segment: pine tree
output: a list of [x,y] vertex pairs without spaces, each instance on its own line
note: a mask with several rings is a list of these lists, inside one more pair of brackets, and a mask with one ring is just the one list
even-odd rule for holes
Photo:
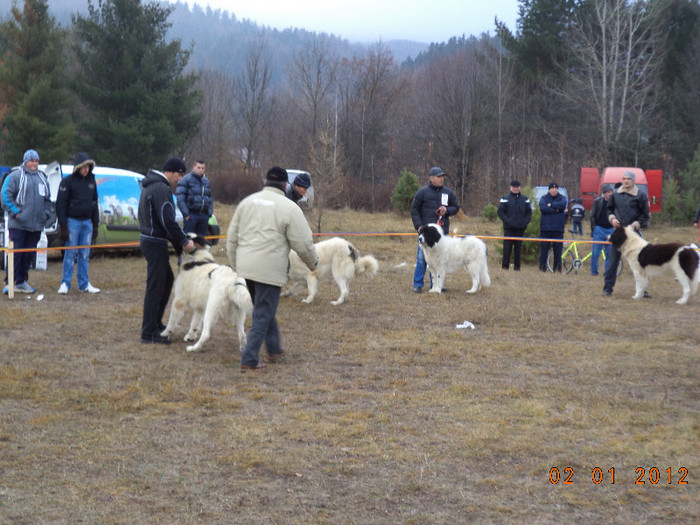
[[170,25],[167,21],[171,11],[156,2],[144,4],[139,0],[102,0],[97,7],[89,0],[87,18],[77,15],[72,16],[77,38],[76,51],[81,68],[75,87],[85,105],[85,115],[80,124],[81,140],[85,148],[100,158],[101,163],[141,171],[153,166],[159,166],[166,157],[177,152],[188,137],[196,131],[199,119],[195,109],[200,95],[194,88],[195,75],[184,73],[190,52],[182,49],[179,41],[165,42],[165,36]]
[[43,160],[50,161],[55,160],[66,161],[71,148],[75,133],[70,117],[71,98],[66,88],[66,81],[64,55],[65,31],[56,25],[54,18],[48,14],[48,2],[44,0],[25,0],[23,11],[13,5],[10,19],[0,26],[0,46],[5,58],[0,64],[0,99],[6,107],[2,125],[4,148],[4,162],[12,165],[19,164],[26,149],[36,149]]

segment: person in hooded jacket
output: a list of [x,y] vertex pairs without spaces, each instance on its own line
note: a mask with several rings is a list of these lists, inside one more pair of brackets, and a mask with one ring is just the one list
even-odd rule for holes
[[[12,171],[6,178],[0,190],[0,197],[8,218],[7,225],[10,240],[14,243],[15,250],[36,248],[46,223],[51,214],[50,188],[45,174],[38,169],[39,155],[36,150],[30,149],[24,152],[22,166]],[[35,252],[14,252],[14,292],[33,293],[37,290],[28,284],[28,276]],[[8,295],[10,283],[6,272],[5,283],[3,293]]]
[[93,172],[96,163],[86,153],[79,153],[74,160],[74,165],[72,174],[62,179],[59,186],[56,202],[56,212],[60,229],[59,234],[61,240],[65,241],[65,246],[81,246],[81,248],[64,250],[62,279],[57,294],[67,294],[70,289],[74,266],[77,256],[77,279],[79,291],[94,294],[99,293],[100,289],[93,286],[89,280],[89,264],[90,250],[89,245],[96,239],[99,225],[99,212],[97,186]]
[[510,193],[501,198],[499,204],[497,212],[499,217],[503,221],[504,238],[503,245],[502,268],[507,270],[510,265],[511,251],[513,254],[514,268],[515,272],[520,270],[520,258],[522,241],[510,239],[507,237],[523,237],[525,230],[531,219],[532,209],[529,198],[520,192],[521,183],[517,180],[513,180],[510,184]]
[[187,169],[182,159],[174,157],[166,161],[161,172],[151,169],[142,181],[142,189],[139,204],[138,215],[140,230],[140,249],[147,262],[147,279],[144,299],[141,338],[142,343],[170,344],[169,338],[160,335],[165,328],[162,320],[169,298],[174,280],[174,275],[170,265],[168,243],[172,244],[177,254],[193,251],[195,247],[193,242],[176,222],[173,196],[177,183]]
[[[444,234],[449,234],[449,217],[457,214],[460,208],[455,195],[452,191],[444,186],[445,172],[439,167],[435,166],[429,170],[429,183],[418,190],[413,198],[411,208],[411,216],[414,227],[419,235],[423,227],[433,223],[441,224]],[[417,249],[417,256],[414,274],[413,289],[414,293],[421,293],[427,266],[422,250],[418,244]]]

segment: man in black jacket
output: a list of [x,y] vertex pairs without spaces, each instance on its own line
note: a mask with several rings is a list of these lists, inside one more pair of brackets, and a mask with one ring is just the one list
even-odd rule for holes
[[93,171],[95,163],[87,153],[80,153],[76,155],[72,174],[62,179],[59,186],[56,204],[56,212],[60,229],[59,234],[61,240],[65,241],[65,246],[81,246],[81,248],[64,250],[62,278],[57,294],[67,294],[71,286],[74,264],[77,256],[77,279],[79,291],[94,294],[99,293],[100,289],[93,286],[88,279],[90,250],[89,245],[97,238],[99,223],[99,212],[97,187]]
[[[631,225],[641,236],[641,229],[647,226],[650,216],[648,199],[647,195],[638,188],[635,183],[635,174],[631,171],[626,171],[622,176],[622,185],[614,191],[607,203],[608,218],[614,229]],[[619,250],[613,247],[609,266],[606,261],[603,296],[611,296],[616,281],[618,264],[621,254]],[[644,297],[651,298],[645,290]]]
[[508,237],[523,237],[525,230],[531,219],[532,211],[531,203],[527,197],[521,194],[520,189],[521,184],[517,179],[510,182],[510,193],[502,198],[500,200],[497,213],[503,223],[504,235],[502,264],[502,268],[507,270],[510,265],[511,250],[513,252],[514,266],[515,271],[520,271],[520,258],[522,241],[510,239]]
[[[432,223],[440,224],[445,234],[449,233],[449,217],[457,214],[459,207],[454,193],[449,189],[444,187],[445,172],[437,166],[430,169],[429,176],[429,183],[417,191],[412,202],[411,214],[414,227],[419,234],[422,228]],[[427,265],[419,244],[417,250],[417,259],[414,274],[413,292],[421,294]]]
[[173,246],[177,254],[194,251],[194,243],[187,236],[175,219],[175,207],[173,201],[173,193],[178,182],[187,168],[181,159],[172,157],[165,162],[162,173],[151,169],[142,181],[142,190],[139,203],[138,216],[141,234],[140,239],[141,251],[147,262],[147,280],[144,300],[141,339],[142,343],[170,344],[170,339],[159,335],[165,328],[162,319],[170,294],[174,280],[174,275],[169,262],[168,240]]

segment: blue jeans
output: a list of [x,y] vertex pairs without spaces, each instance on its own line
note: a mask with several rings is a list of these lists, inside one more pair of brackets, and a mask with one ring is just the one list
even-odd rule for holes
[[[605,271],[607,272],[611,259],[611,245],[595,244],[592,245],[591,266],[591,275],[599,275],[598,266],[600,254],[604,249],[605,253]],[[596,226],[593,231],[593,241],[606,241],[608,236],[613,233],[614,229],[613,227],[607,228],[599,226]]]
[[576,235],[576,233],[583,235],[582,221],[573,221],[573,231]]
[[280,299],[281,287],[270,285],[246,279],[247,286],[251,294],[254,306],[251,327],[247,336],[247,344],[242,354],[241,365],[256,366],[259,361],[259,352],[263,342],[266,342],[267,352],[271,355],[278,354],[282,351],[278,326],[276,319],[276,314]]
[[[73,274],[73,268],[77,256],[78,261],[77,266],[77,275],[78,289],[82,290],[86,289],[89,283],[89,278],[88,274],[90,247],[65,250],[63,260],[62,283],[65,283],[69,289]],[[87,219],[83,220],[75,219],[69,217],[67,224],[69,235],[68,241],[66,241],[65,246],[90,246],[93,229],[91,220]]]
[[200,236],[204,237],[208,235],[208,224],[209,216],[205,214],[190,213],[189,219],[185,221],[183,228],[185,233],[195,233]]
[[[414,288],[422,288],[424,285],[424,278],[426,273],[427,265],[423,252],[419,244],[418,246],[417,251],[416,263],[414,273]],[[430,286],[432,289],[432,275],[430,275]]]
[[[32,249],[36,248],[41,236],[41,231],[29,231],[13,228],[9,228],[9,238],[14,242],[14,249]],[[36,255],[36,252],[14,252],[14,278],[15,284],[20,284],[28,280],[28,274],[32,263]],[[7,283],[7,267],[5,282]]]

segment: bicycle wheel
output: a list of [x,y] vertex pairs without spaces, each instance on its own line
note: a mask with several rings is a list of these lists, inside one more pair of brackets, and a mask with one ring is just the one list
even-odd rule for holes
[[617,276],[620,276],[623,271],[624,267],[623,259],[621,256],[620,258],[617,271]]
[[574,268],[577,272],[581,264],[580,261],[578,263],[572,252],[568,252],[562,259],[562,266],[564,273],[569,274]]
[[[568,274],[574,267],[574,262],[575,260],[573,255],[570,251],[569,253],[562,257],[562,265],[563,271]],[[554,273],[554,266],[553,262],[554,258],[553,250],[551,247],[548,252],[547,259],[547,268],[550,272]]]

